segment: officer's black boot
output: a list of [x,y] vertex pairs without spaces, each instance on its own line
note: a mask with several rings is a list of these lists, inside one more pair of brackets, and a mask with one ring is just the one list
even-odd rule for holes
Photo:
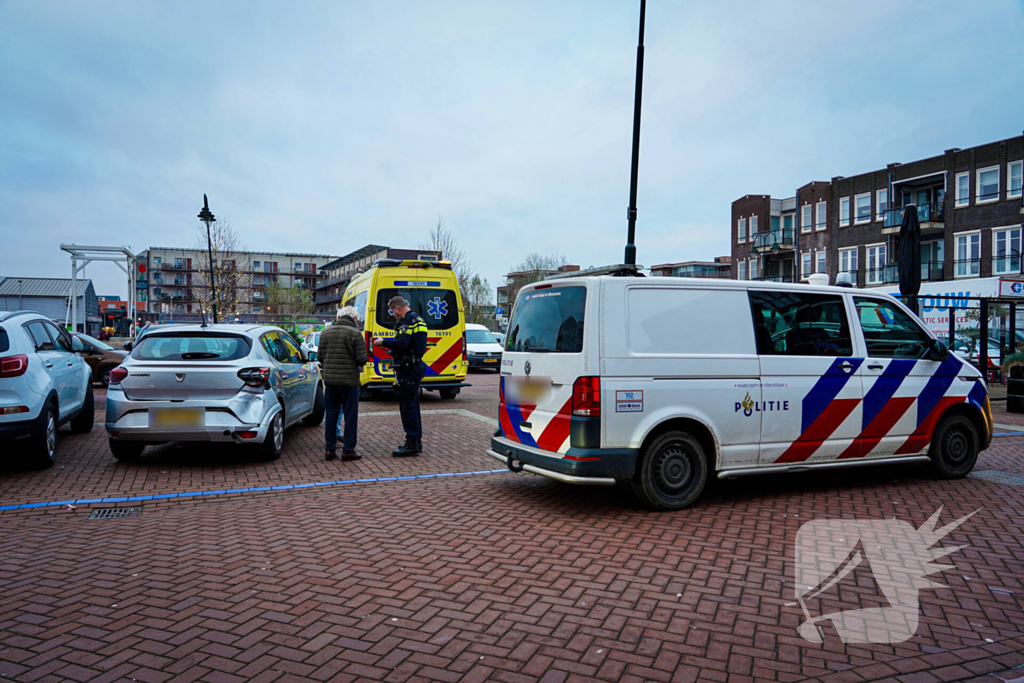
[[418,454],[423,452],[422,441],[419,437],[416,441],[417,450]]
[[394,457],[406,457],[419,455],[421,448],[419,448],[417,442],[414,440],[407,439],[403,445],[396,449],[392,453]]

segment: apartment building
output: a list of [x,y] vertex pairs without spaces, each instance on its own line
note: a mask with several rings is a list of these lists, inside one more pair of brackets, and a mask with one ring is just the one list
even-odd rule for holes
[[680,277],[705,278],[732,278],[731,256],[715,257],[712,261],[692,261],[676,263],[662,264],[650,267],[651,276]]
[[433,261],[440,261],[442,256],[440,251],[425,249],[402,249],[370,244],[348,254],[330,261],[319,268],[321,279],[317,285],[315,295],[315,313],[320,314],[334,314],[340,306],[345,289],[353,277],[365,270],[381,259],[417,259]]
[[1024,135],[965,149],[952,148],[937,156],[905,163],[890,163],[886,167],[849,177],[836,176],[829,182],[812,182],[800,188],[792,198],[777,199],[764,195],[747,195],[732,203],[732,250],[736,279],[796,281],[812,273],[827,273],[833,283],[841,272],[857,286],[891,285],[898,282],[896,259],[904,210],[913,204],[922,228],[921,258],[923,282],[1022,275],[1022,250]]
[[[149,314],[200,314],[200,309],[197,289],[207,287],[207,274],[199,270],[207,268],[205,254],[195,249],[167,247],[151,247],[137,255],[138,263],[145,265],[145,272],[140,272],[137,282],[137,298]],[[313,290],[321,278],[320,267],[338,257],[324,254],[245,251],[232,254],[230,259],[223,259],[217,267],[229,268],[244,299],[241,303],[242,313],[259,315],[266,313],[267,287],[275,285]]]

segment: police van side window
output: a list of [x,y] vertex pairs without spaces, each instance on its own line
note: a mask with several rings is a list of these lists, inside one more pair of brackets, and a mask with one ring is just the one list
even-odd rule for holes
[[929,352],[931,340],[921,327],[915,323],[911,317],[893,303],[882,300],[854,297],[859,320],[864,336],[869,357],[919,359],[924,358]]
[[812,356],[853,356],[853,346],[844,303],[841,296],[783,291],[754,291],[749,294],[759,355]]

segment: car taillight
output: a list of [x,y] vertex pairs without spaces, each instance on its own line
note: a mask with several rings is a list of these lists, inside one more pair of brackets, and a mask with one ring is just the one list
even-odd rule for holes
[[463,359],[468,359],[467,352],[467,334],[464,330],[462,337],[462,353]]
[[252,367],[248,368],[244,368],[238,371],[237,375],[247,386],[259,388],[267,384],[270,378],[271,370],[269,367]]
[[600,377],[579,377],[573,385],[572,404],[572,414],[577,416],[600,417],[601,413],[600,400]]
[[27,371],[28,363],[28,355],[14,355],[0,358],[0,378],[11,378],[21,376]]
[[111,370],[108,377],[108,383],[112,385],[118,384],[128,376],[128,371],[124,367],[118,366]]
[[365,341],[368,358],[368,360],[372,360],[373,354],[373,340],[372,335],[370,331],[365,331],[364,334]]

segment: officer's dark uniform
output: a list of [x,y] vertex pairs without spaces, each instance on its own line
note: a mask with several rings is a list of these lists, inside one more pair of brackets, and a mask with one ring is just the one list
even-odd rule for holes
[[422,451],[421,439],[422,435],[419,396],[420,383],[426,371],[422,359],[427,347],[427,326],[419,316],[410,310],[399,320],[394,337],[382,339],[382,344],[393,355],[396,381],[395,392],[398,399],[401,417],[406,436],[406,442],[392,453],[396,456],[416,455]]

